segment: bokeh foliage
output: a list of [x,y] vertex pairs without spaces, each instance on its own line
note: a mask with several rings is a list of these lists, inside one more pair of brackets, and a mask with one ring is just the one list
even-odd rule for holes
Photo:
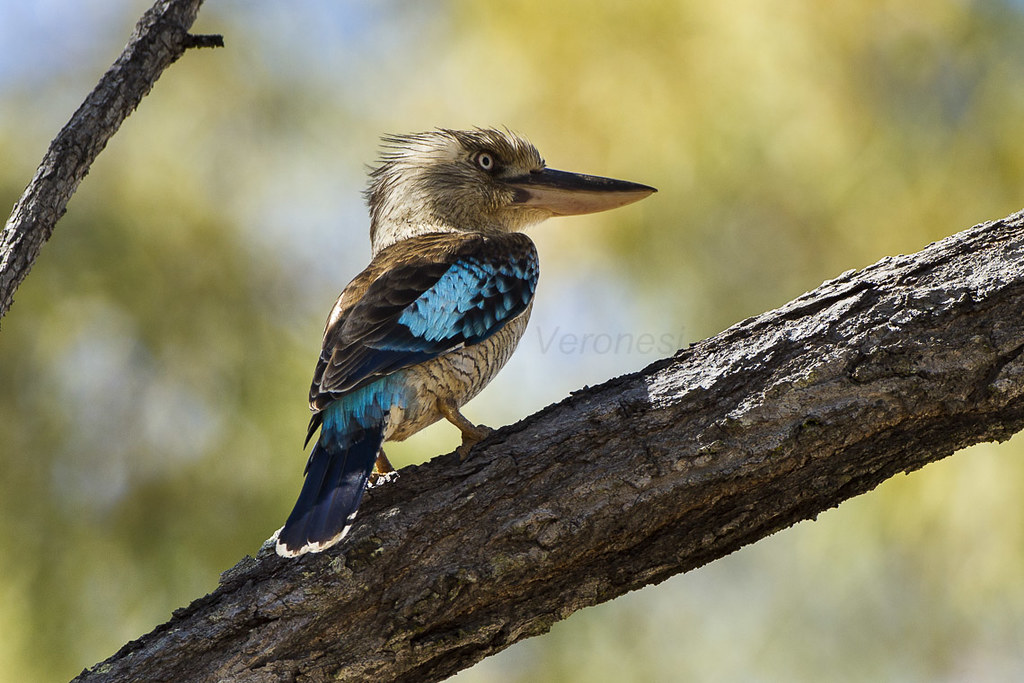
[[[685,344],[787,300],[827,278],[1024,207],[1024,19],[1020,3],[959,1],[818,3],[809,0],[697,2],[314,2],[278,4],[226,0],[204,6],[196,30],[226,34],[227,49],[192,53],[168,71],[98,160],[17,296],[0,330],[0,611],[0,677],[21,681],[69,678],[215,585],[218,574],[274,532],[286,515],[300,484],[306,391],[324,319],[336,293],[368,258],[365,214],[359,194],[380,133],[501,124],[530,136],[553,166],[632,179],[660,187],[653,199],[608,215],[552,221],[535,230],[544,269],[532,326],[507,371],[469,409],[470,416],[492,425],[508,423],[582,385],[644,366],[667,350],[560,345],[567,335],[647,333]],[[464,681],[1003,679],[1024,677],[1024,473],[1018,441],[976,447],[695,572],[589,610],[459,676]],[[147,1],[23,3],[0,0],[0,199],[9,207],[30,177],[46,144],[114,57]],[[454,430],[439,426],[388,451],[399,462],[421,461],[456,445]]]

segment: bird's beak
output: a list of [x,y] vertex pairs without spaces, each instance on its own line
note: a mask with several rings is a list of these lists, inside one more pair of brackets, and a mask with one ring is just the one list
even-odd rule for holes
[[554,215],[577,215],[609,210],[638,201],[657,191],[654,187],[628,181],[561,171],[545,168],[526,175],[508,179],[507,183],[515,189],[514,206],[530,207],[549,211]]

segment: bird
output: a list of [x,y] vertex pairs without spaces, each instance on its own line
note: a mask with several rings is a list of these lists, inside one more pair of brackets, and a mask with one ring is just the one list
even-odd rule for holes
[[309,394],[311,416],[305,444],[320,430],[306,464],[303,484],[294,508],[276,536],[276,552],[284,558],[320,552],[340,542],[350,530],[366,487],[395,475],[382,448],[386,440],[402,440],[444,418],[461,431],[460,462],[491,430],[468,420],[459,410],[488,384],[508,360],[524,332],[531,312],[539,274],[538,250],[523,230],[548,218],[605,211],[643,199],[657,190],[640,183],[550,169],[530,141],[506,129],[438,130],[382,137],[382,153],[364,194],[370,213],[371,263],[343,289],[329,315]]

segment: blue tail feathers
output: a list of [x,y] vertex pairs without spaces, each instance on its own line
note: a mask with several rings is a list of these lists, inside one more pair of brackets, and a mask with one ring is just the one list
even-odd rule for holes
[[370,411],[373,415],[360,415],[358,419],[342,410],[343,406],[333,405],[327,409],[320,436],[314,447],[307,464],[305,480],[297,501],[277,540],[277,552],[285,557],[324,550],[342,539],[351,525],[383,441],[386,421],[383,411]]

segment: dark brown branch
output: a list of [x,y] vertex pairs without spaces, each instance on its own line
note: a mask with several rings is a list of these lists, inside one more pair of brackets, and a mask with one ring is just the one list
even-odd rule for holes
[[159,0],[141,18],[123,52],[52,142],[39,168],[15,207],[0,236],[0,319],[5,315],[13,301],[15,291],[27,275],[45,241],[49,239],[57,222],[64,213],[68,202],[91,165],[124,120],[138,105],[165,69],[182,55],[188,47],[222,45],[221,36],[193,36],[188,33],[203,0]]
[[583,391],[491,436],[461,465],[454,453],[402,471],[400,480],[369,492],[350,540],[324,554],[284,561],[265,549],[226,572],[218,589],[175,613],[169,621],[79,677],[81,681],[188,680],[380,680],[425,681],[441,679],[525,637],[542,633],[576,610],[692,569],[863,493],[896,473],[913,470],[973,443],[1007,438],[1024,425],[1024,213],[957,234],[914,255],[888,258],[860,272],[849,272],[775,311],[752,318],[644,370]]

